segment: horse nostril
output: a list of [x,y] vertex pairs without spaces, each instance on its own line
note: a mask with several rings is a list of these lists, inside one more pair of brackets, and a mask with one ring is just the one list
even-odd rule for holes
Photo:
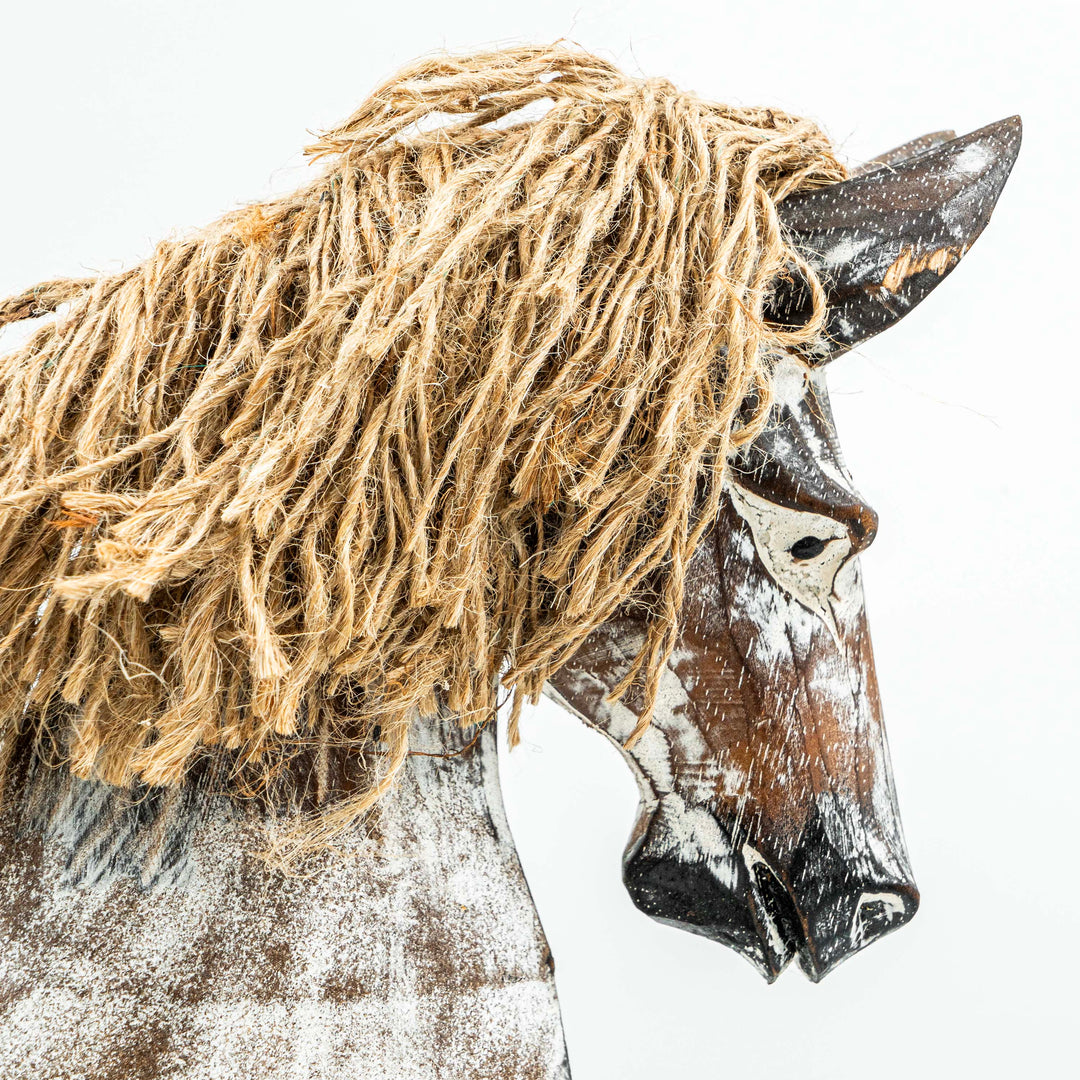
[[908,921],[908,903],[898,894],[885,892],[879,893],[864,893],[860,898],[853,928],[853,936],[861,943],[868,943],[892,929],[897,920]]
[[800,908],[807,930],[804,948],[800,950],[799,964],[811,980],[817,982],[840,962],[885,935],[910,921],[918,909],[918,893],[913,885],[899,885],[897,889],[850,890],[820,897],[819,906],[807,906]]

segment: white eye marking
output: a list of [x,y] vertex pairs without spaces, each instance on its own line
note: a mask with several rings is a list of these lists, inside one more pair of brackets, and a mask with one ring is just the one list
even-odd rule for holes
[[838,633],[833,607],[834,591],[838,573],[850,554],[852,546],[847,529],[840,523],[826,516],[781,506],[762,498],[730,480],[727,486],[736,510],[749,526],[758,555],[772,578],[796,600],[813,613],[819,616],[837,639]]

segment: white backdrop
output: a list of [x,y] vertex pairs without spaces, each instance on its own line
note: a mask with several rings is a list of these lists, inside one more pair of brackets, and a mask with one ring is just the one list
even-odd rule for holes
[[1067,4],[902,3],[681,0],[523,3],[409,2],[63,2],[5,9],[0,22],[0,296],[41,279],[129,265],[166,233],[210,220],[234,204],[296,185],[307,132],[338,120],[400,63],[430,50],[569,37],[638,73],[663,76],[713,99],[777,106],[816,117],[855,162],[925,131],[954,126],[961,133],[1018,111],[1025,118],[1025,144],[989,229],[953,276],[904,323],[835,365],[830,378],[848,462],[883,524],[863,566],[904,824],[924,904],[915,921],[812,986],[795,970],[768,988],[742,959],[714,944],[653,923],[634,909],[619,883],[619,856],[634,815],[635,785],[614,750],[549,704],[525,717],[525,745],[503,762],[512,825],[554,953],[575,1080],[732,1076],[822,1078],[1062,1076],[1075,1068],[1077,853],[1077,456],[1078,366],[1073,331],[1077,168],[1076,18]]

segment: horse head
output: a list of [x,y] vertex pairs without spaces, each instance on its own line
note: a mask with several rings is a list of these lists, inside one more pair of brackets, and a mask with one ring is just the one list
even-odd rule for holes
[[[802,970],[815,982],[846,957],[912,918],[919,902],[900,824],[863,600],[858,557],[874,540],[878,517],[857,491],[841,456],[825,387],[828,362],[899,320],[950,272],[987,223],[1020,146],[1020,122],[1015,116],[959,139],[946,132],[924,137],[881,157],[844,182],[785,199],[778,210],[792,240],[820,274],[830,302],[826,337],[813,350],[778,361],[771,421],[761,436],[731,459],[722,509],[700,544],[687,572],[678,643],[666,665],[653,724],[630,749],[623,745],[636,725],[635,699],[609,700],[640,646],[645,624],[631,609],[593,633],[548,686],[550,694],[618,744],[640,783],[640,811],[624,856],[624,882],[636,906],[654,918],[732,946],[772,981],[797,954]],[[798,324],[809,294],[796,276],[777,287],[766,314],[781,324]]]

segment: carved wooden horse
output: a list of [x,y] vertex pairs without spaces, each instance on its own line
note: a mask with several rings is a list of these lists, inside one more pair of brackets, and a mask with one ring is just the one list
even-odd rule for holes
[[[195,778],[178,790],[129,793],[27,765],[0,829],[0,1073],[8,1078],[93,1077],[97,1080],[224,1077],[556,1078],[568,1075],[549,954],[504,820],[491,728],[473,742],[447,717],[418,721],[412,744],[436,756],[415,755],[380,817],[377,839],[355,832],[306,877],[274,874],[254,854],[264,842],[263,821]],[[777,371],[775,412],[767,432],[733,462],[724,507],[695,554],[687,581],[679,644],[667,667],[655,723],[626,757],[641,785],[641,809],[624,861],[625,882],[636,904],[653,917],[733,946],[772,980],[794,956],[815,981],[850,954],[912,918],[918,902],[898,817],[855,556],[872,543],[878,519],[855,490],[838,450],[825,387],[826,363],[899,319],[948,273],[985,226],[1019,149],[1020,121],[1012,117],[961,139],[932,135],[887,154],[844,183],[789,198],[780,205],[785,224],[830,289],[829,337],[815,354],[785,359]],[[629,611],[591,636],[549,687],[551,694],[619,744],[634,727],[633,709],[605,701],[637,649],[641,626]],[[798,323],[802,301],[797,281],[777,292],[770,315],[779,322]]]

